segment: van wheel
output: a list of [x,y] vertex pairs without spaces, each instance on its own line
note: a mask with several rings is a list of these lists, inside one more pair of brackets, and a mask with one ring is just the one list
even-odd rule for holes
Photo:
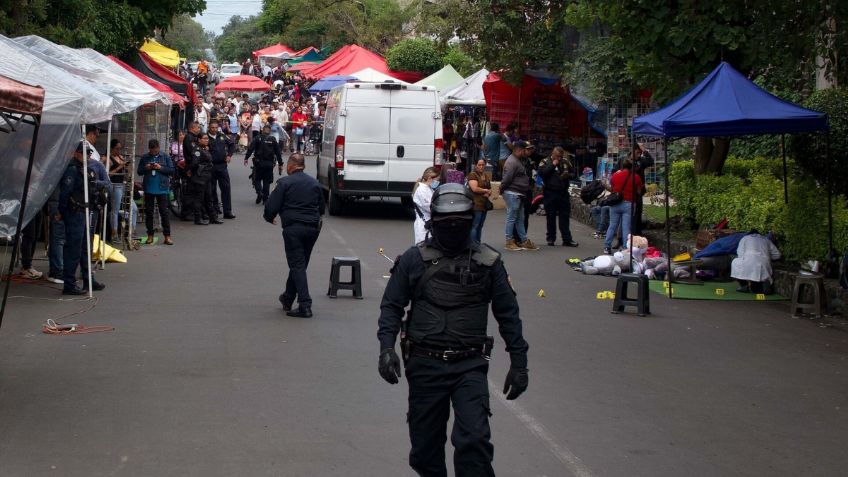
[[328,204],[328,211],[331,216],[338,216],[342,214],[343,204],[342,200],[331,188],[329,191],[327,200]]

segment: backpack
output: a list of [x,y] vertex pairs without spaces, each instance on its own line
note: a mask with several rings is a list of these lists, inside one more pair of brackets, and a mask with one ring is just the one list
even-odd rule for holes
[[602,195],[605,190],[604,184],[600,180],[596,180],[587,184],[581,189],[580,196],[582,201],[586,204],[590,204]]

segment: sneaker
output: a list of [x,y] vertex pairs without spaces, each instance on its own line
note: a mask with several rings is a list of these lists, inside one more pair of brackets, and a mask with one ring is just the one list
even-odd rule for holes
[[603,251],[603,254],[606,255],[611,255],[611,249],[609,247],[605,247]]
[[568,240],[570,241],[564,241],[562,242],[562,246],[571,247],[578,247],[579,244],[576,242],[572,240]]
[[520,244],[521,249],[526,250],[532,251],[536,251],[540,248],[537,246],[528,238],[524,242]]
[[41,279],[43,277],[43,273],[38,271],[33,268],[27,269],[22,269],[20,273],[21,276],[26,279],[35,280]]
[[[104,290],[106,286],[102,283],[95,280],[93,280],[93,284],[92,289],[95,291],[99,291]],[[88,290],[87,284],[84,283],[83,290],[83,291],[87,292]]]
[[551,240],[548,240],[547,243],[548,246],[555,246],[555,241]]
[[523,250],[523,248],[519,246],[516,242],[517,241],[510,239],[512,240],[507,240],[504,249],[507,250],[515,251],[519,251]]
[[601,232],[597,232],[593,233],[593,238],[598,240],[603,239],[605,238],[605,234]]
[[64,282],[62,278],[54,276],[48,276],[47,279],[48,282],[59,284],[63,284]]

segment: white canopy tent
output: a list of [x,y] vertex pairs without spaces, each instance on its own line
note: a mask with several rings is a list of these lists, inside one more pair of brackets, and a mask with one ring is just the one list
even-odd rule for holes
[[483,85],[490,72],[484,68],[466,78],[460,83],[452,88],[441,92],[440,98],[443,104],[452,105],[485,106],[485,98],[483,92]]
[[410,84],[406,82],[385,74],[384,74],[369,67],[349,75],[356,78],[360,81],[367,82],[379,82],[392,81],[401,84]]
[[[115,76],[119,76],[124,78],[125,91],[131,92],[139,100],[144,100],[144,105],[153,102],[159,102],[163,104],[170,105],[174,104],[167,95],[157,90],[122,67],[106,56],[92,49],[84,48],[75,50],[76,52],[110,72]],[[68,48],[63,45],[62,48]]]

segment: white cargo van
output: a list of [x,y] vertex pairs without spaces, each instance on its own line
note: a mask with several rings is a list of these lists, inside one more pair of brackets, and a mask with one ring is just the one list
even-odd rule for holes
[[327,194],[330,215],[340,215],[345,202],[358,198],[371,197],[400,197],[404,203],[410,204],[414,183],[428,166],[443,164],[442,118],[438,96],[433,88],[389,82],[377,83],[355,82],[338,86],[329,93],[326,110],[322,150],[319,156],[317,176]]

